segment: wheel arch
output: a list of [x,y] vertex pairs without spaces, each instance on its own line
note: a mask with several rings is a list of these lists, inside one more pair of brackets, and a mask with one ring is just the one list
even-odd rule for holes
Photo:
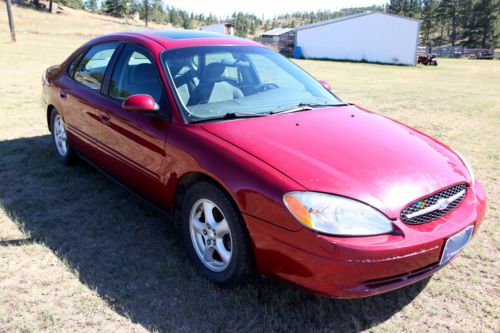
[[180,177],[176,184],[174,194],[174,201],[173,205],[174,211],[174,219],[177,226],[181,226],[180,218],[181,214],[182,203],[188,189],[195,184],[204,181],[213,185],[226,194],[230,204],[234,207],[236,213],[243,224],[250,247],[250,257],[252,269],[256,269],[256,254],[257,248],[246,221],[234,195],[229,188],[215,178],[206,173],[197,171],[193,171],[185,174]]
[[173,206],[176,216],[178,216],[182,205],[182,203],[188,189],[193,185],[199,182],[204,181],[208,182],[217,187],[227,195],[232,205],[236,208],[238,213],[243,220],[242,213],[240,208],[235,198],[233,193],[220,181],[206,173],[201,172],[197,171],[192,171],[194,172],[189,172],[181,176],[177,182],[175,187],[173,199],[174,199]]
[[54,109],[55,111],[55,106],[51,104],[50,103],[47,107],[46,113],[47,119],[47,125],[50,132],[51,130],[51,115],[53,111]]

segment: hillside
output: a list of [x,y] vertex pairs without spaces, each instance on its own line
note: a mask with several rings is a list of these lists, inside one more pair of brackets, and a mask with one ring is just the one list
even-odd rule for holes
[[[217,17],[213,15],[197,14],[163,5],[162,0],[150,0],[149,5],[145,7],[146,0],[121,0],[126,6],[117,6],[114,0],[101,1],[100,7],[93,10],[108,14],[94,14],[88,11],[56,5],[59,13],[51,14],[41,10],[35,10],[35,1],[42,7],[47,7],[46,0],[18,0],[33,8],[14,7],[16,26],[19,33],[44,33],[60,35],[72,34],[89,37],[115,31],[145,28],[145,22],[139,18],[144,19],[148,12],[149,28],[172,28],[197,29],[201,26],[218,22],[230,22],[234,24],[236,36],[254,39],[265,31],[278,27],[296,27],[306,24],[367,11],[386,11],[390,13],[421,20],[419,44],[427,46],[461,45],[471,48],[487,48],[500,43],[500,34],[496,33],[500,30],[500,2],[496,0],[487,0],[480,2],[469,0],[461,2],[459,8],[449,7],[447,1],[439,0],[432,2],[410,2],[414,5],[396,5],[405,3],[410,0],[391,1],[390,6],[375,6],[346,8],[338,10],[328,10],[308,11],[289,13],[265,19],[249,13],[236,12],[226,17]],[[77,0],[64,0],[69,4],[74,2],[79,5],[73,8],[84,8],[91,10],[85,4],[89,1]],[[0,15],[0,22],[6,20],[6,15]],[[119,18],[124,16],[135,17],[136,19]],[[3,23],[0,29],[6,29],[7,24]],[[6,7],[2,1],[1,8]]]
[[[145,23],[140,20],[127,20],[110,16],[98,14],[94,14],[83,10],[77,10],[62,6],[58,6],[62,9],[61,12],[51,14],[46,12],[20,6],[13,5],[13,10],[17,35],[21,43],[25,34],[35,34],[47,36],[54,35],[62,36],[93,37],[107,33],[129,30],[145,29]],[[0,32],[8,32],[8,26],[5,1],[0,2]],[[172,26],[164,24],[164,25],[151,22],[148,28],[157,29],[172,29]]]

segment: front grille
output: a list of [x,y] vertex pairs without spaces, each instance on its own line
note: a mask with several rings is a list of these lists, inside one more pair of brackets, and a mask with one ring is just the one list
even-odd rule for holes
[[[401,220],[408,224],[422,224],[440,218],[455,208],[462,201],[466,194],[467,189],[465,184],[460,184],[444,190],[414,203],[402,210],[401,215]],[[456,198],[443,208],[438,206],[441,204],[445,205],[446,200]],[[424,211],[431,209],[433,211],[426,212]],[[417,215],[419,216],[412,216],[412,214]]]

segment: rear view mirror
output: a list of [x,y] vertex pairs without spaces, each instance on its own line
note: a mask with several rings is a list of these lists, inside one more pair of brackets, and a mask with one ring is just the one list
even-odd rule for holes
[[324,80],[322,80],[318,81],[322,84],[325,89],[330,90],[331,90],[331,86],[328,82]]
[[122,108],[125,110],[132,111],[146,112],[159,110],[159,106],[150,95],[144,94],[139,94],[135,95],[132,95],[125,99],[122,104]]

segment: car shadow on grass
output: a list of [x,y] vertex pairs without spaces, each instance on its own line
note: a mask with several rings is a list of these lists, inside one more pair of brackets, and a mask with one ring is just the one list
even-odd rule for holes
[[230,290],[221,289],[205,281],[191,264],[184,250],[180,234],[165,217],[140,200],[122,189],[90,166],[82,162],[73,167],[62,167],[52,155],[49,135],[0,141],[0,205],[25,233],[27,238],[47,246],[76,273],[82,283],[94,290],[119,313],[149,329],[161,331],[173,330],[200,331],[251,331],[328,330],[357,331],[370,328],[384,322],[410,302],[423,290],[428,280],[388,294],[359,300],[335,300],[310,294],[279,281],[271,279],[255,278],[246,285]]

